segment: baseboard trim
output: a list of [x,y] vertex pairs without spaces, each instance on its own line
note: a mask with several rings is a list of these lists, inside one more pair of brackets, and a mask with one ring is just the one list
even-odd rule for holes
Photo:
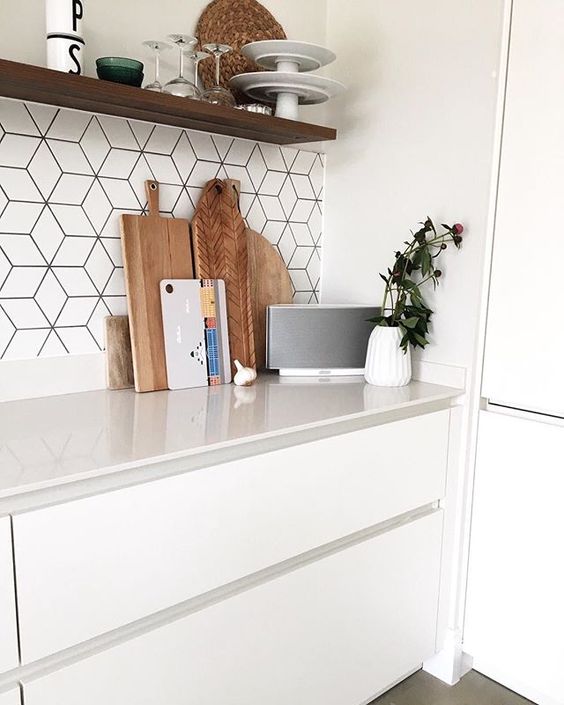
[[99,390],[106,388],[105,369],[105,352],[86,354],[16,360],[0,361],[0,402]]
[[443,649],[424,662],[423,666],[423,670],[448,685],[453,687],[467,673],[471,670],[473,666],[471,657],[470,657],[462,651],[462,636],[460,630],[447,630],[444,642]]
[[431,362],[415,358],[412,359],[413,379],[418,381],[447,386],[454,387],[462,390],[466,389],[467,368],[463,367],[455,366]]
[[[39,358],[9,361],[0,361],[0,402],[98,390],[106,388],[105,369],[105,352],[89,354]],[[464,390],[466,386],[466,368],[413,359],[413,379],[423,382],[448,386]]]

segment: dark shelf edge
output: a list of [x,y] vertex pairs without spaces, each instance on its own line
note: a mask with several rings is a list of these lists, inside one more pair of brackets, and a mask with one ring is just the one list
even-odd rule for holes
[[4,97],[67,108],[220,134],[264,142],[286,145],[336,140],[336,129],[257,114],[146,91],[141,89],[82,76],[76,76],[36,66],[0,59],[0,97]]

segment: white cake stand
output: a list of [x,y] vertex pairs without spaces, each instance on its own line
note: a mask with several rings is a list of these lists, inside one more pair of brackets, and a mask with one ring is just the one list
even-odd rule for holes
[[316,75],[306,73],[322,67],[335,60],[335,54],[326,48],[311,43],[288,40],[264,40],[245,45],[241,50],[244,55],[269,71],[248,73],[233,77],[230,82],[232,88],[243,92],[258,101],[276,103],[276,116],[297,121],[299,104],[311,104],[322,103],[344,91],[345,87],[339,82]]
[[234,76],[230,81],[231,88],[242,91],[256,101],[263,102],[276,103],[276,116],[294,120],[298,120],[298,104],[319,104],[345,92],[345,87],[337,81],[316,75],[276,71],[278,72],[255,72]]
[[264,40],[250,43],[242,47],[241,52],[248,58],[264,68],[272,71],[305,72],[314,71],[336,60],[336,55],[328,49],[312,43],[287,40]]

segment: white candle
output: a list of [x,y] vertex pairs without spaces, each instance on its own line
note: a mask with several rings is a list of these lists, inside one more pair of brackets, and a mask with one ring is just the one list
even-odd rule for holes
[[82,34],[82,24],[85,0],[46,0],[47,65],[49,68],[74,74],[83,74],[83,55],[85,43]]

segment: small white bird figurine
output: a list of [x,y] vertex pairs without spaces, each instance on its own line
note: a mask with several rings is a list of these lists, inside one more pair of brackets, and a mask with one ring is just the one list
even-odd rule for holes
[[234,364],[237,370],[233,380],[234,384],[238,386],[251,386],[257,378],[257,373],[255,369],[249,367],[245,367],[241,364],[239,360],[235,360]]

